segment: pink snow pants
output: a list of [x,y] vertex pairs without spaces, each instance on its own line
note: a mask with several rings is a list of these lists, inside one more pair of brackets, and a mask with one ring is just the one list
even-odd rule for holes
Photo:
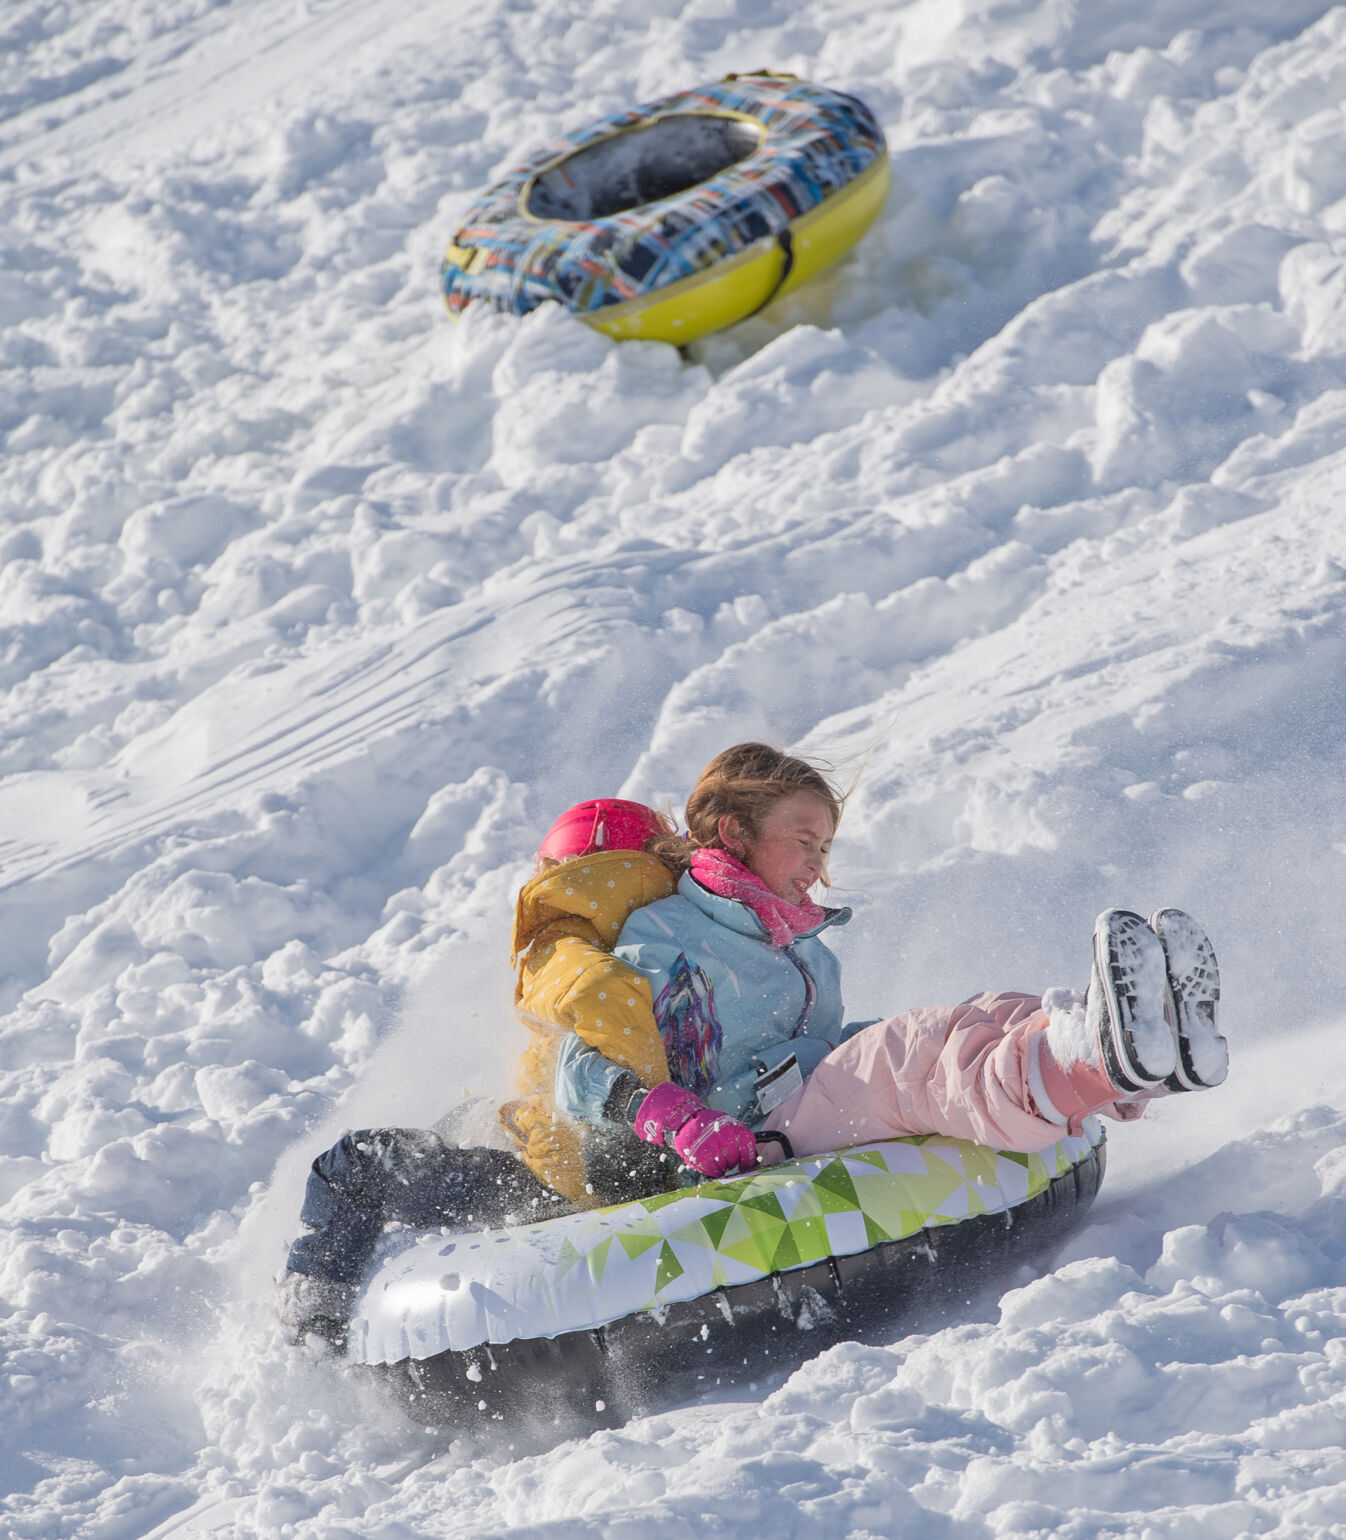
[[[1067,1129],[1038,1115],[1029,1090],[1029,1054],[1039,1051],[1034,1040],[1048,1020],[1036,995],[986,992],[957,1005],[917,1008],[866,1028],[828,1054],[799,1090],[768,1116],[764,1127],[785,1133],[796,1155],[808,1155],[893,1137],[931,1133],[957,1136],[988,1146],[1027,1153],[1055,1145]],[[1141,1115],[1142,1106],[1128,1102],[1099,1110],[1127,1120]]]

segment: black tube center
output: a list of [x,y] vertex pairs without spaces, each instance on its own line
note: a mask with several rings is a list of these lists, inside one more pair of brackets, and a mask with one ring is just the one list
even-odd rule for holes
[[549,168],[534,180],[525,211],[537,219],[574,222],[600,219],[673,196],[709,179],[754,152],[762,137],[758,126],[739,119],[697,114],[673,114],[590,145]]

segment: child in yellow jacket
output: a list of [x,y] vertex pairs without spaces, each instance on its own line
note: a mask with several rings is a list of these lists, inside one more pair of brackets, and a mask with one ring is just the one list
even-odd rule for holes
[[306,1230],[293,1244],[281,1282],[278,1314],[295,1342],[312,1333],[340,1345],[363,1274],[385,1223],[493,1227],[614,1201],[669,1185],[675,1167],[624,1127],[583,1128],[556,1111],[553,1090],[558,1047],[571,1033],[635,1075],[646,1089],[670,1078],[647,981],[610,955],[610,949],[631,910],[672,893],[675,879],[661,861],[640,846],[668,830],[656,813],[638,804],[606,800],[573,807],[557,821],[541,848],[538,874],[518,895],[513,943],[518,1010],[533,1035],[519,1067],[520,1098],[503,1107],[500,1118],[519,1146],[518,1155],[491,1148],[458,1148],[427,1129],[375,1128],[351,1131],[312,1163],[300,1218]]
[[662,1186],[667,1168],[649,1148],[617,1128],[584,1129],[557,1112],[553,1092],[558,1046],[571,1031],[610,1060],[632,1071],[646,1089],[670,1078],[666,1056],[654,1015],[648,980],[609,954],[629,913],[675,891],[675,878],[661,860],[641,847],[670,830],[658,814],[638,803],[601,799],[569,809],[550,830],[539,851],[539,872],[518,894],[511,959],[516,969],[516,1009],[532,1036],[517,1071],[520,1097],[501,1108],[501,1122],[518,1146],[522,1159],[542,1183],[582,1207],[618,1200],[635,1187]]

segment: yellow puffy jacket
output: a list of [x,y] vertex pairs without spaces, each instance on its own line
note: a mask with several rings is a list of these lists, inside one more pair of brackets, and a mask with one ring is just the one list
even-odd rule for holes
[[500,1121],[517,1143],[524,1160],[541,1181],[583,1207],[600,1201],[588,1194],[577,1125],[556,1111],[553,1088],[557,1053],[563,1036],[572,1031],[615,1063],[633,1071],[647,1087],[670,1078],[663,1044],[654,1018],[649,981],[609,954],[630,911],[673,893],[676,881],[658,857],[637,851],[608,851],[568,861],[541,873],[522,888],[517,900],[511,963],[517,968],[515,999],[520,1018],[531,1030],[531,1041],[520,1061],[517,1083],[520,1097],[501,1108]]

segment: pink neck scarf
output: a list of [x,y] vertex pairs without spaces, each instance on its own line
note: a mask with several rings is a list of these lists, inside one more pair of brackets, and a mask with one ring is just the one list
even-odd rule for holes
[[818,926],[826,919],[827,911],[809,899],[797,906],[776,895],[744,863],[725,851],[711,848],[701,848],[692,853],[689,870],[693,878],[712,893],[741,902],[761,920],[773,945],[783,948],[801,934]]

